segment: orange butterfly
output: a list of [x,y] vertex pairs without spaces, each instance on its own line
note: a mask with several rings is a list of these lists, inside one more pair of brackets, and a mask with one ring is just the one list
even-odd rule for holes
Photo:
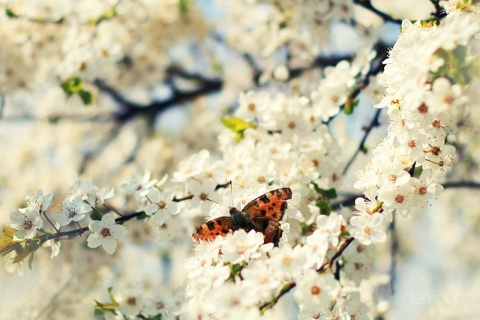
[[279,221],[281,221],[288,205],[286,201],[292,198],[292,193],[290,188],[286,187],[273,190],[262,195],[249,202],[241,211],[233,207],[229,209],[230,216],[220,217],[209,221],[198,227],[192,236],[195,241],[212,241],[218,236],[224,236],[236,230],[242,229],[248,231],[253,230],[264,233],[264,243],[274,243],[276,246],[282,234]]

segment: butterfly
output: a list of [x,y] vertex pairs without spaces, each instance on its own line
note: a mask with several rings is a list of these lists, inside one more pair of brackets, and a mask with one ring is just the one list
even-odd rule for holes
[[248,232],[252,230],[264,233],[264,243],[273,243],[277,245],[282,233],[279,222],[281,221],[288,205],[286,200],[292,199],[292,193],[290,188],[286,187],[270,191],[256,198],[248,203],[241,211],[233,207],[229,209],[230,216],[218,217],[203,224],[197,228],[192,237],[196,242],[203,241],[212,241],[218,236],[224,236],[236,230],[242,229]]

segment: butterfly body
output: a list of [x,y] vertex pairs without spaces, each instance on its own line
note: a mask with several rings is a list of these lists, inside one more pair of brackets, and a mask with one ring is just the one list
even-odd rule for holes
[[233,207],[229,209],[230,216],[220,217],[209,221],[201,225],[192,236],[195,241],[212,241],[218,236],[224,236],[236,230],[242,229],[248,232],[252,230],[264,233],[265,243],[272,242],[276,245],[282,234],[279,221],[280,222],[288,205],[286,201],[292,198],[291,188],[279,188],[266,193],[249,202],[241,211]]

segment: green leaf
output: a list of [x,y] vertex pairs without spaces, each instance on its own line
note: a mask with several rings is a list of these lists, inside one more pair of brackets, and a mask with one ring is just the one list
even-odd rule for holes
[[334,199],[337,198],[336,188],[325,189],[319,188],[318,184],[314,183],[316,182],[311,182],[314,187],[315,191],[320,194],[326,198],[330,199]]
[[105,21],[109,20],[117,16],[118,14],[115,7],[111,7],[113,8],[110,8],[97,18],[95,19],[90,19],[88,22],[88,24],[93,25],[97,25],[102,22]]
[[1,238],[0,236],[0,255],[3,256],[14,250],[14,247],[17,242],[13,240],[14,235],[15,231],[14,229],[8,226],[4,226],[3,229],[3,234]]
[[81,91],[83,88],[83,84],[82,80],[78,77],[74,76],[62,82],[60,86],[67,95],[68,96],[70,96]]
[[78,93],[84,105],[86,106],[91,104],[93,100],[93,94],[89,91],[83,90],[83,89],[78,92]]
[[95,210],[90,214],[90,218],[93,220],[94,220],[98,221],[102,219],[102,215],[99,211]]
[[460,10],[465,9],[467,7],[472,5],[473,4],[473,0],[459,0],[456,6],[457,9]]
[[233,277],[239,273],[243,268],[243,265],[239,264],[232,264],[230,265],[231,273],[231,277]]
[[162,314],[160,313],[159,314],[152,316],[150,316],[149,315],[148,320],[161,320],[162,318]]
[[345,104],[344,111],[345,114],[349,115],[353,113],[355,107],[359,104],[359,100],[351,99],[353,98],[348,98]]
[[240,118],[222,118],[222,124],[226,127],[232,131],[237,133],[238,132],[243,131],[249,128],[250,127],[249,123],[244,120]]
[[320,208],[320,213],[323,215],[330,215],[331,211],[331,205],[328,199],[324,198],[316,201],[316,205]]
[[7,7],[6,9],[5,7],[5,13],[7,17],[12,18],[18,18],[21,16],[17,14],[13,11],[13,10]]
[[30,257],[29,255],[28,266],[31,271],[32,270],[32,266],[33,262],[34,252],[31,252]]
[[142,211],[139,215],[137,215],[136,219],[138,220],[142,220],[147,218],[148,217],[146,213]]
[[244,137],[244,133],[246,129],[255,127],[255,125],[251,124],[240,118],[222,118],[222,124],[233,132],[236,133],[236,142],[240,141]]
[[108,312],[111,313],[115,315],[116,313],[116,306],[112,304],[106,303],[102,303],[96,300],[95,299],[96,304],[94,307],[95,312],[94,310],[95,315],[103,315]]
[[423,171],[423,167],[422,166],[419,166],[415,167],[413,176],[417,178],[421,176],[419,175],[421,175]]
[[115,307],[118,306],[118,302],[115,299],[112,292],[113,291],[113,287],[110,287],[106,290],[108,290],[108,293],[110,300]]
[[188,12],[188,0],[179,0],[179,9],[180,13],[182,16],[187,14]]
[[342,231],[340,235],[342,237],[350,237],[350,233],[349,232],[345,230],[346,231]]

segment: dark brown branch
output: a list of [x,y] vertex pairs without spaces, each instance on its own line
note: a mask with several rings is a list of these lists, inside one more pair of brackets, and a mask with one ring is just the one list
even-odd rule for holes
[[377,9],[372,5],[370,0],[354,0],[353,3],[358,5],[372,12],[381,18],[386,22],[391,22],[401,24],[403,20],[394,18],[393,17]]
[[399,243],[397,231],[395,227],[395,215],[392,216],[392,221],[390,224],[389,228],[391,236],[391,253],[390,274],[390,287],[392,296],[395,292],[395,288],[394,285],[396,281],[396,269],[397,255],[399,248]]
[[[90,228],[86,227],[82,227],[84,228],[80,228],[72,230],[59,232],[52,234],[47,234],[43,240],[42,238],[42,241],[46,241],[52,239],[58,239],[62,237],[66,237],[76,235],[80,235],[87,231]],[[127,221],[131,219],[135,218],[143,213],[143,211],[139,211],[141,212],[137,212],[120,217],[116,219],[115,220],[116,223],[119,223]]]
[[437,0],[430,0],[430,1],[434,7],[435,11],[431,13],[432,16],[438,19],[442,19],[446,17],[447,15],[446,11],[445,10],[439,3],[441,1]]
[[379,121],[379,117],[382,110],[383,109],[377,109],[370,123],[366,129],[365,127],[365,131],[363,136],[357,149],[353,155],[348,162],[343,171],[343,175],[345,175],[349,168],[360,152],[364,152],[365,154],[365,144],[368,137],[373,128],[377,127],[380,125]]
[[479,182],[471,181],[458,181],[456,182],[447,182],[443,184],[443,187],[446,189],[459,188],[463,188],[480,189],[480,184]]
[[179,202],[192,199],[195,196],[193,195],[189,195],[182,198],[180,198],[174,197],[172,200],[172,201],[177,202]]
[[349,237],[342,246],[332,258],[329,262],[324,263],[321,267],[316,270],[317,272],[321,272],[325,270],[322,269],[331,268],[334,262],[342,255],[344,251],[355,239],[354,237]]

